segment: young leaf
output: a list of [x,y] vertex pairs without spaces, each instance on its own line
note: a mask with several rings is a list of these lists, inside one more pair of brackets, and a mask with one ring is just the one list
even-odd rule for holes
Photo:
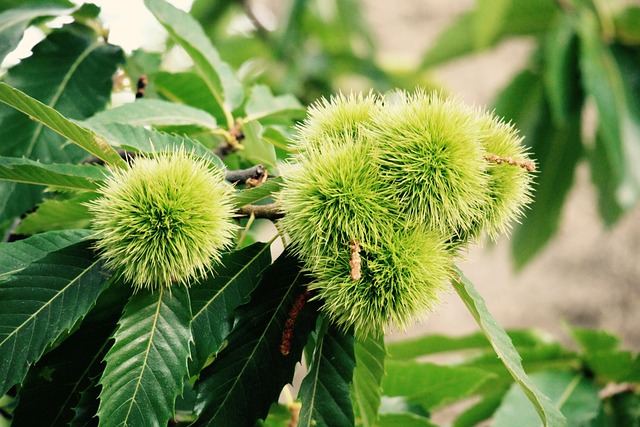
[[16,234],[30,235],[51,230],[80,229],[89,228],[92,215],[89,213],[87,205],[82,204],[98,198],[97,193],[89,192],[78,195],[69,199],[62,200],[48,199],[39,204],[36,210],[26,216],[15,230]]
[[256,287],[262,272],[271,262],[270,245],[257,243],[244,249],[224,255],[213,273],[196,286],[190,287],[190,292],[193,314],[192,327],[195,351],[192,351],[191,373],[195,374],[201,370],[210,354],[217,352],[232,329],[235,309],[248,301],[251,291]]
[[218,123],[225,122],[226,118],[225,113],[222,106],[212,102],[208,87],[200,75],[194,72],[188,72],[172,73],[161,71],[152,74],[149,78],[158,94],[171,102],[184,104],[204,111],[209,113],[216,118]]
[[242,124],[242,131],[244,136],[243,145],[245,148],[242,153],[245,158],[252,163],[257,164],[262,164],[275,173],[277,160],[274,146],[269,143],[262,138],[263,126],[257,121]]
[[257,187],[243,190],[234,195],[233,200],[233,206],[240,207],[260,201],[271,196],[280,190],[282,183],[282,178],[278,177],[269,180]]
[[30,22],[39,17],[63,15],[72,11],[72,9],[60,7],[53,7],[49,4],[47,5],[31,5],[28,7],[11,9],[0,13],[0,62],[2,62],[7,55],[17,47],[24,33]]
[[29,96],[23,92],[0,81],[0,101],[11,106],[27,115],[32,119],[46,126],[59,134],[75,143],[90,153],[103,160],[108,163],[124,167],[127,165],[120,156],[104,139],[99,137],[87,129],[68,119],[55,109]]
[[[548,371],[532,375],[531,380],[539,389],[547,395],[566,417],[568,424],[572,426],[589,425],[598,415],[601,404],[598,394],[598,389],[592,381],[580,375],[570,372]],[[504,398],[501,405],[495,413],[492,425],[496,427],[509,427],[515,425],[523,427],[538,427],[540,421],[521,389],[514,384]]]
[[385,395],[392,396],[402,396],[412,403],[418,404],[429,410],[462,398],[470,396],[483,384],[494,377],[493,373],[480,369],[461,366],[441,366],[430,363],[402,362],[387,360],[385,367],[386,374],[381,385]]
[[317,303],[307,302],[297,315],[288,356],[280,353],[285,324],[296,299],[304,292],[303,287],[309,280],[303,274],[297,260],[285,251],[266,271],[261,282],[251,295],[251,301],[238,309],[235,327],[227,339],[228,344],[217,356],[213,363],[203,370],[195,386],[198,393],[196,408],[199,417],[193,426],[210,426],[227,425],[232,426],[253,425],[257,419],[265,419],[270,405],[276,400],[284,385],[291,381],[296,363],[300,360],[303,348],[308,336],[315,325],[317,314]]
[[[102,361],[112,342],[108,340],[115,330],[123,308],[132,292],[128,285],[112,280],[110,285],[99,297],[94,308],[91,310],[78,329],[57,347],[43,356],[31,369],[19,393],[20,403],[15,410],[13,426],[44,426],[67,425],[75,415],[74,409],[80,401],[83,390],[95,385],[94,380],[99,377],[104,367]],[[95,399],[97,409],[97,393]],[[95,416],[95,410],[90,416]]]
[[110,123],[115,122],[128,124],[137,126],[160,125],[177,126],[194,125],[213,130],[217,128],[218,126],[215,118],[205,111],[192,107],[171,102],[153,99],[139,99],[139,100],[99,113],[90,118],[87,122],[94,123]]
[[89,165],[57,164],[45,164],[24,158],[16,158],[0,157],[0,180],[19,182],[76,190],[93,190],[97,189],[99,184],[105,177],[105,169],[100,166]]
[[321,426],[354,426],[354,417],[350,393],[350,385],[355,365],[354,346],[353,335],[342,332],[334,326],[329,324],[329,320],[325,317],[322,321],[317,334],[315,351],[310,368],[300,387],[299,398],[303,401],[298,426],[302,427]]
[[20,241],[8,243],[4,242],[0,243],[0,281],[6,280],[11,276],[16,274],[30,265],[44,258],[51,253],[68,247],[80,242],[88,237],[92,232],[88,230],[66,230],[64,231],[54,231],[40,234]]
[[469,280],[457,269],[460,279],[453,282],[453,286],[491,344],[501,361],[522,389],[529,400],[535,408],[544,425],[550,427],[558,427],[567,425],[564,417],[547,397],[538,390],[526,374],[522,366],[520,357],[507,334],[497,323],[488,311],[483,299],[477,292]]
[[257,120],[264,122],[275,120],[279,118],[284,118],[288,120],[304,118],[306,111],[297,99],[291,95],[274,96],[268,86],[262,85],[255,85],[252,90],[251,95],[245,107],[245,112],[248,116],[243,120],[245,124],[250,121]]
[[169,33],[172,38],[182,47],[193,60],[195,68],[203,79],[214,100],[225,112],[228,128],[234,125],[231,111],[241,104],[244,94],[241,83],[233,73],[228,64],[222,61],[219,55],[197,21],[187,13],[175,7],[163,0],[145,0],[145,5]]
[[384,341],[384,337],[381,333],[378,337],[369,337],[365,340],[356,342],[354,348],[356,365],[354,370],[351,391],[357,424],[366,427],[370,427],[374,426],[377,419],[381,400],[381,383],[384,373],[384,362],[386,354]]
[[152,129],[146,129],[142,127],[118,123],[100,123],[84,122],[86,126],[105,138],[110,143],[123,149],[133,151],[150,154],[157,152],[171,150],[184,145],[185,150],[193,153],[206,159],[220,169],[224,169],[224,165],[219,157],[215,155],[203,145],[196,141],[183,136],[174,135]]
[[52,343],[63,333],[68,330],[80,319],[85,316],[104,288],[105,278],[100,269],[102,262],[94,258],[90,240],[79,243],[49,254],[17,273],[0,285],[0,324],[4,326],[0,332],[0,358],[3,362],[0,366],[0,394],[4,394],[12,385],[22,382],[30,365],[39,359],[48,345]]
[[[97,42],[93,36],[67,30],[55,30],[44,40],[33,48],[33,54],[8,71],[4,79],[5,83],[44,103],[66,117],[77,119],[89,117],[108,103],[113,85],[112,77],[123,58],[121,48]],[[85,157],[87,152],[74,144],[66,144],[64,137],[47,128],[41,123],[32,121],[26,114],[0,103],[0,140],[4,141],[0,146],[0,155],[11,157],[25,157],[45,163],[73,163]],[[16,183],[0,182],[0,223],[8,219],[22,214],[41,199],[42,188]],[[14,96],[13,91],[5,87],[5,91]]]
[[173,414],[176,397],[182,392],[184,380],[187,373],[187,360],[189,356],[189,345],[192,338],[190,329],[191,311],[189,295],[186,287],[176,286],[170,292],[162,287],[156,293],[140,292],[134,295],[126,306],[117,331],[114,337],[116,342],[105,357],[106,367],[100,381],[102,387],[98,417],[101,426],[117,426],[126,425],[139,426],[166,425]]

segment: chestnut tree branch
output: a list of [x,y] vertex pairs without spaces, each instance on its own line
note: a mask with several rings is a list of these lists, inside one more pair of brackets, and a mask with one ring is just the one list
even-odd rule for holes
[[284,213],[281,209],[279,205],[272,203],[273,204],[261,205],[246,205],[241,207],[236,210],[236,215],[240,217],[250,217],[252,214],[255,218],[259,218],[268,219],[274,221],[283,217],[284,217]]

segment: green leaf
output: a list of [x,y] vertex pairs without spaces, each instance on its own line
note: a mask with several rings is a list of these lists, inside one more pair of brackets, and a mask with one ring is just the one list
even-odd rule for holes
[[429,419],[413,413],[385,413],[380,415],[379,419],[375,425],[377,427],[437,427],[437,425],[431,422]]
[[254,120],[258,120],[264,123],[279,119],[285,119],[289,121],[304,118],[306,114],[306,110],[294,96],[288,94],[279,96],[274,96],[268,86],[264,85],[255,85],[252,89],[250,97],[245,106],[245,112],[247,116],[244,120],[245,123]]
[[[531,381],[543,392],[547,395],[566,417],[569,426],[589,426],[591,421],[595,420],[598,415],[601,403],[598,394],[598,389],[591,380],[574,373],[549,371],[535,374],[531,376]],[[493,427],[510,427],[516,425],[523,427],[537,427],[541,424],[538,416],[529,403],[522,390],[514,384],[504,398],[493,419]]]
[[354,426],[354,417],[350,393],[350,385],[355,365],[354,344],[353,335],[344,333],[329,323],[328,318],[323,318],[317,331],[316,346],[312,362],[308,372],[301,384],[298,396],[302,401],[298,426]]
[[484,395],[481,401],[475,404],[458,415],[451,427],[474,427],[478,425],[482,422],[492,417],[495,411],[499,406],[506,391],[500,390]]
[[555,122],[561,124],[573,118],[582,108],[584,96],[580,82],[578,37],[576,31],[576,20],[574,14],[563,14],[558,17],[557,24],[551,29],[544,42],[544,56],[545,66],[543,70],[543,75],[547,97],[552,113]]
[[69,199],[63,200],[49,199],[44,201],[37,207],[36,211],[27,215],[21,222],[15,231],[17,234],[30,235],[46,231],[56,230],[89,228],[92,216],[85,205],[83,203],[96,199],[99,195],[92,193],[83,193]]
[[[408,360],[439,353],[457,351],[485,349],[491,349],[491,345],[483,333],[479,332],[463,336],[457,337],[446,335],[432,335],[422,336],[414,339],[391,342],[387,344],[388,353],[395,360]],[[506,331],[516,347],[531,347],[548,344],[549,341],[547,337],[535,330],[510,330]]]
[[273,196],[273,194],[279,191],[282,185],[282,178],[278,177],[268,180],[257,187],[243,190],[237,193],[233,197],[232,202],[234,206],[239,207],[254,203]]
[[[98,42],[94,37],[77,32],[68,31],[64,28],[50,33],[47,38],[33,48],[33,54],[8,71],[4,79],[5,83],[44,103],[66,117],[74,119],[83,119],[102,109],[109,101],[113,84],[112,77],[124,57],[120,48]],[[65,138],[12,107],[0,103],[0,139],[4,142],[0,146],[0,155],[10,157],[25,157],[45,163],[75,163],[86,156],[86,151],[73,144],[66,144]],[[36,204],[41,198],[42,188],[15,183],[0,182],[0,223],[22,214]],[[11,89],[5,87],[5,91],[15,96]]]
[[630,392],[614,395],[611,399],[611,423],[607,425],[633,427],[640,427],[640,397],[637,393]]
[[58,16],[72,12],[72,9],[59,7],[54,7],[50,4],[48,5],[31,5],[24,7],[18,7],[0,13],[0,63],[4,60],[6,56],[16,48],[23,36],[24,31],[34,19],[47,16]]
[[385,367],[386,374],[382,382],[382,389],[387,396],[402,396],[412,403],[418,404],[429,410],[471,395],[482,385],[496,375],[492,373],[476,368],[435,365],[431,363],[403,362],[387,360]]
[[384,372],[384,362],[386,354],[385,349],[384,338],[382,334],[375,338],[369,337],[363,341],[357,341],[354,347],[356,366],[353,375],[353,379],[351,392],[356,416],[357,424],[366,427],[374,426],[377,419],[381,400],[381,383]]
[[88,230],[66,230],[64,231],[56,231],[44,233],[19,241],[8,243],[0,242],[0,281],[3,281],[25,269],[31,264],[33,264],[44,258],[53,252],[69,247],[87,238],[92,232]]
[[[615,200],[624,211],[634,206],[640,197],[640,170],[637,166],[640,162],[640,149],[638,143],[640,139],[640,102],[636,99],[638,92],[634,91],[632,79],[637,77],[638,73],[627,75],[627,69],[621,69],[621,61],[601,39],[597,18],[585,8],[580,15],[579,31],[581,43],[581,68],[585,89],[595,102],[599,117],[599,133],[602,143],[602,147],[610,168]],[[637,70],[637,60],[632,62]]]
[[501,30],[504,26],[505,22],[512,0],[479,0],[476,5],[475,24],[475,37],[476,49],[480,50],[485,48],[491,46],[500,34]]
[[28,116],[32,119],[44,125],[53,130],[65,138],[70,140],[90,153],[108,163],[124,167],[127,165],[117,152],[103,139],[94,134],[89,130],[70,120],[63,116],[60,112],[17,89],[10,86],[0,81],[0,101],[15,108]]
[[616,38],[625,44],[637,46],[640,45],[640,28],[637,24],[640,20],[640,6],[629,5],[619,13],[614,16]]
[[[67,425],[76,415],[74,409],[79,404],[82,392],[90,387],[95,386],[94,382],[104,368],[102,361],[111,343],[109,339],[115,330],[123,308],[131,294],[131,289],[128,285],[112,280],[109,286],[99,297],[94,308],[88,314],[78,329],[54,349],[43,356],[31,369],[19,393],[19,404],[14,413],[13,426],[46,426]],[[97,393],[95,399],[95,409],[97,410]],[[90,416],[96,415],[94,410]]]
[[244,136],[242,143],[245,149],[241,152],[243,157],[253,164],[263,164],[272,172],[276,172],[277,168],[276,166],[277,160],[274,146],[262,138],[263,126],[257,121],[247,122],[242,124],[242,132]]
[[497,355],[514,379],[520,386],[537,411],[540,418],[545,426],[553,427],[566,426],[566,420],[549,399],[536,388],[523,369],[519,355],[505,331],[500,327],[488,311],[483,299],[477,292],[469,280],[458,270],[461,279],[453,282],[453,286],[487,338],[491,343]]
[[210,355],[217,352],[232,329],[235,309],[248,301],[251,291],[256,287],[262,272],[271,263],[270,246],[259,242],[244,249],[224,255],[213,273],[197,285],[190,288],[193,314],[192,327],[195,349],[192,353],[191,372],[195,375],[202,368]]
[[183,146],[186,150],[206,159],[219,169],[224,170],[225,168],[220,158],[215,155],[199,142],[184,136],[180,136],[141,127],[118,123],[93,123],[85,122],[84,124],[103,137],[111,144],[126,150],[150,154],[161,151],[174,149]]
[[620,344],[620,338],[605,331],[571,327],[569,331],[572,337],[580,346],[586,354],[604,351],[613,351],[618,349]]
[[94,254],[90,247],[92,243],[88,241],[78,243],[47,255],[17,273],[0,285],[0,304],[2,308],[0,315],[0,360],[4,360],[0,367],[0,394],[4,394],[12,385],[22,382],[30,365],[39,359],[48,345],[52,343],[87,313],[103,290],[105,279],[101,271],[102,262],[93,258]]
[[145,5],[169,33],[176,43],[180,45],[194,61],[195,69],[204,81],[216,104],[220,106],[225,113],[229,129],[234,124],[231,112],[242,103],[244,92],[241,84],[227,63],[223,62],[216,50],[198,22],[187,13],[175,7],[163,0],[145,0]]
[[537,178],[538,186],[535,192],[535,196],[519,226],[515,230],[512,240],[513,255],[516,268],[521,268],[535,256],[548,242],[554,235],[559,225],[562,208],[566,198],[572,186],[576,167],[583,153],[581,138],[582,123],[580,113],[575,113],[565,122],[554,127],[551,119],[551,115],[547,105],[543,104],[539,123],[534,134],[530,136],[535,139],[534,149],[540,172]]
[[281,354],[282,337],[287,319],[296,299],[304,292],[303,287],[309,279],[304,276],[296,259],[285,251],[266,271],[261,282],[251,295],[251,301],[238,309],[235,327],[227,339],[228,344],[217,356],[213,363],[203,370],[195,386],[198,393],[196,408],[199,417],[194,426],[212,426],[225,425],[234,426],[253,425],[257,419],[264,419],[268,412],[270,404],[276,401],[284,385],[291,381],[296,364],[300,359],[307,338],[315,325],[317,314],[317,303],[309,302],[298,312],[288,356]]
[[134,102],[123,105],[97,114],[88,120],[90,123],[107,123],[116,122],[139,126],[156,125],[180,126],[187,125],[194,125],[209,129],[216,129],[218,126],[215,118],[208,113],[202,110],[177,103],[151,99],[140,99]]
[[159,95],[172,102],[185,104],[209,113],[216,118],[218,123],[224,123],[226,120],[225,113],[221,106],[211,101],[211,96],[205,82],[197,73],[191,72],[172,73],[160,71],[149,76],[149,80]]
[[187,372],[187,360],[189,356],[189,344],[192,338],[190,329],[191,311],[189,296],[186,287],[175,286],[170,292],[162,286],[157,293],[140,292],[134,295],[126,306],[117,331],[114,336],[115,342],[105,358],[106,367],[100,381],[102,386],[98,416],[101,426],[119,426],[123,425],[142,426],[165,426],[173,414],[176,397],[182,393],[183,385]]
[[44,4],[50,7],[54,5],[58,5],[62,7],[72,8],[75,5],[68,0],[0,0],[0,10],[5,11],[3,10],[20,7],[27,5],[36,4]]
[[19,182],[76,190],[93,190],[97,189],[100,183],[105,177],[105,167],[90,165],[54,164],[45,164],[27,159],[23,158],[18,158],[0,157],[0,180]]

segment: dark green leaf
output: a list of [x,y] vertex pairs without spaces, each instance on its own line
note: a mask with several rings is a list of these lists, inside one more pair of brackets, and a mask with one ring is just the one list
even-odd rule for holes
[[96,384],[92,384],[88,388],[81,392],[79,401],[75,409],[75,414],[68,427],[98,427],[98,419],[96,415],[99,407],[99,399],[100,387]]
[[198,22],[187,13],[175,7],[163,0],[145,0],[145,5],[169,33],[172,38],[182,47],[193,60],[195,68],[206,84],[213,101],[220,106],[225,113],[225,117],[229,128],[234,125],[231,112],[242,103],[244,93],[241,83],[233,73],[228,64],[222,61],[218,53]]
[[194,375],[203,367],[208,357],[218,351],[232,329],[235,309],[248,301],[251,291],[256,287],[262,272],[271,263],[270,246],[262,243],[257,243],[244,249],[224,255],[213,273],[197,285],[190,288],[193,314],[192,327],[195,351],[192,351],[191,371]]
[[0,394],[4,394],[12,385],[22,382],[29,366],[39,359],[48,345],[52,343],[87,313],[103,290],[105,278],[100,269],[102,262],[94,258],[90,241],[85,241],[51,253],[26,267],[0,285],[0,305],[3,309],[0,313],[0,358],[3,362],[0,366]]
[[183,385],[187,372],[187,360],[189,356],[191,310],[189,295],[185,287],[177,286],[170,292],[162,287],[157,293],[142,291],[134,295],[126,306],[117,331],[114,337],[116,341],[105,357],[106,367],[100,381],[102,387],[98,417],[102,426],[166,426],[173,414],[176,397],[182,393]]
[[281,354],[282,338],[286,321],[295,302],[303,293],[308,278],[303,275],[297,260],[285,252],[264,274],[262,281],[252,294],[250,302],[238,309],[236,325],[227,339],[228,344],[217,356],[213,363],[203,370],[196,385],[198,396],[197,410],[199,417],[193,426],[252,426],[256,420],[265,418],[272,402],[276,401],[284,385],[291,381],[296,363],[299,359],[308,336],[315,325],[317,314],[317,303],[308,302],[299,312],[294,327],[288,355]]
[[297,99],[291,95],[274,96],[268,86],[262,85],[255,85],[252,89],[251,95],[245,107],[245,112],[247,116],[244,120],[245,123],[254,120],[259,120],[263,122],[267,122],[274,119],[283,118],[289,120],[300,119],[304,118],[306,111]]
[[610,415],[611,421],[610,425],[618,427],[636,427],[640,426],[640,395],[630,392],[614,395],[611,399],[610,405],[612,414]]
[[59,7],[54,7],[50,4],[48,5],[31,5],[24,7],[18,7],[0,13],[0,63],[6,56],[6,55],[15,49],[22,38],[25,30],[31,21],[37,18],[47,16],[57,16],[69,13],[71,9]]
[[494,412],[499,406],[503,398],[505,391],[500,390],[496,392],[494,391],[484,396],[481,401],[475,404],[458,415],[451,427],[474,427],[486,420],[492,417]]
[[418,404],[427,409],[432,409],[473,394],[482,384],[496,375],[492,373],[475,368],[464,367],[442,366],[430,363],[402,362],[387,360],[385,367],[386,374],[382,383],[382,389],[385,395],[392,396],[402,396],[412,403]]
[[300,411],[299,427],[324,426],[330,427],[349,426],[354,426],[354,417],[350,393],[350,385],[355,365],[354,344],[354,335],[343,333],[334,326],[329,324],[329,320],[325,317],[322,321],[317,332],[316,345],[312,363],[307,374],[302,382],[298,396],[302,401],[302,407]]
[[[131,293],[131,289],[128,285],[118,282],[113,283],[100,295],[95,306],[82,322],[81,327],[54,349],[43,356],[31,369],[19,394],[19,404],[14,413],[13,427],[45,426],[68,425],[71,420],[76,418],[74,409],[79,404],[82,392],[90,387],[95,387],[94,380],[98,378],[104,368],[102,361],[111,343],[109,339],[115,330],[123,308]],[[95,410],[89,416],[94,417],[97,408],[97,394],[95,394]]]
[[55,231],[44,233],[22,240],[10,243],[0,243],[0,281],[5,280],[31,265],[44,258],[51,253],[71,246],[87,238],[92,232],[88,230],[66,230],[64,231]]
[[553,427],[566,426],[566,420],[549,399],[537,389],[528,377],[523,369],[519,355],[505,331],[500,327],[488,311],[483,299],[464,275],[458,270],[461,279],[453,282],[453,286],[487,338],[491,343],[497,355],[514,379],[520,386],[529,400],[534,406],[545,426]]
[[32,119],[46,126],[59,134],[75,143],[90,153],[106,162],[126,168],[126,164],[116,151],[103,139],[94,134],[89,130],[66,118],[60,112],[17,89],[10,86],[4,83],[0,82],[0,101],[20,111]]
[[220,159],[204,146],[198,142],[187,137],[170,134],[152,129],[148,129],[141,127],[118,123],[91,123],[85,122],[86,125],[114,145],[126,150],[152,154],[156,152],[184,147],[186,151],[192,152],[199,156],[204,158],[220,169],[224,170],[224,165]]
[[547,97],[552,113],[555,122],[561,124],[573,118],[581,109],[584,97],[580,83],[580,76],[578,59],[579,55],[578,37],[576,31],[576,21],[573,14],[563,14],[558,17],[558,22],[548,34],[545,41],[544,58],[545,62],[544,73],[544,80]]
[[[594,99],[599,115],[599,133],[604,153],[610,168],[615,200],[624,211],[634,206],[640,197],[640,151],[638,143],[640,139],[640,104],[627,75],[621,67],[620,60],[601,39],[597,18],[584,7],[580,16],[579,32],[581,43],[581,70],[586,91]],[[637,70],[637,61],[634,66]]]
[[210,129],[216,129],[218,126],[215,118],[206,112],[192,107],[171,102],[151,99],[141,99],[97,114],[88,121],[94,123],[107,123],[116,122],[139,126],[154,125],[173,125],[177,126],[190,125],[195,125]]
[[38,206],[36,211],[27,215],[21,222],[15,231],[17,234],[30,235],[46,231],[56,230],[89,228],[92,215],[89,213],[88,208],[84,203],[96,199],[99,195],[92,193],[83,193],[77,196],[65,200],[47,199]]
[[[102,109],[109,101],[113,84],[112,77],[123,58],[121,48],[97,42],[94,37],[82,35],[78,32],[67,32],[65,28],[54,31],[43,41],[33,48],[33,54],[9,70],[4,80],[8,85],[17,88],[68,118],[83,119]],[[86,156],[86,151],[73,144],[65,144],[65,138],[39,123],[30,120],[28,116],[11,107],[0,103],[0,140],[4,141],[0,146],[0,155],[11,157],[25,157],[45,163],[73,163]],[[42,188],[14,183],[0,182],[0,223],[9,218],[20,215],[35,205],[41,197]],[[14,96],[13,91],[5,87],[6,91]]]
[[[540,390],[546,394],[565,416],[569,426],[590,426],[592,421],[598,416],[601,404],[598,395],[598,388],[588,379],[578,374],[567,372],[559,372],[549,371],[535,374],[531,376],[531,380]],[[540,426],[540,420],[521,389],[515,383],[504,398],[494,417],[492,426],[497,427],[510,427],[516,425],[520,427],[536,427]]]
[[386,354],[385,349],[384,338],[382,334],[376,338],[369,337],[361,342],[357,341],[354,347],[356,361],[351,392],[356,416],[357,424],[366,427],[372,427],[375,423],[380,405],[381,395],[381,383],[384,372],[384,362]]
[[282,183],[282,179],[278,177],[269,180],[257,187],[255,187],[241,191],[234,195],[233,200],[234,206],[239,207],[258,202],[266,198],[273,196],[273,194],[280,190]]
[[24,158],[18,158],[0,157],[0,180],[19,182],[76,190],[93,190],[97,189],[99,184],[105,177],[105,167],[90,165],[54,164],[45,164]]

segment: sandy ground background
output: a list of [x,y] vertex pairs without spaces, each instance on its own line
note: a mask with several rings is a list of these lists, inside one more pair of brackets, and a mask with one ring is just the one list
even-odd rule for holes
[[[510,259],[508,238],[501,239],[498,244],[472,248],[461,267],[485,299],[489,309],[504,328],[536,328],[550,332],[555,338],[567,342],[567,336],[562,327],[563,322],[576,326],[606,329],[622,336],[624,347],[640,350],[640,214],[640,206],[630,213],[611,229],[606,229],[598,218],[596,193],[591,183],[588,166],[582,163],[578,168],[574,185],[563,210],[559,231],[550,245],[522,271],[515,273]],[[473,7],[474,0],[441,1],[433,0],[362,0],[366,17],[373,30],[384,61],[396,61],[402,64],[415,63],[437,35],[459,14]],[[496,94],[526,62],[532,46],[531,41],[525,39],[502,44],[492,51],[452,62],[433,71],[434,77],[449,91],[460,96],[463,100],[480,105],[489,105]],[[476,324],[455,293],[445,296],[445,306],[423,323],[406,332],[410,336],[428,333],[460,334],[477,331]],[[396,334],[393,338],[403,338],[404,334]]]

